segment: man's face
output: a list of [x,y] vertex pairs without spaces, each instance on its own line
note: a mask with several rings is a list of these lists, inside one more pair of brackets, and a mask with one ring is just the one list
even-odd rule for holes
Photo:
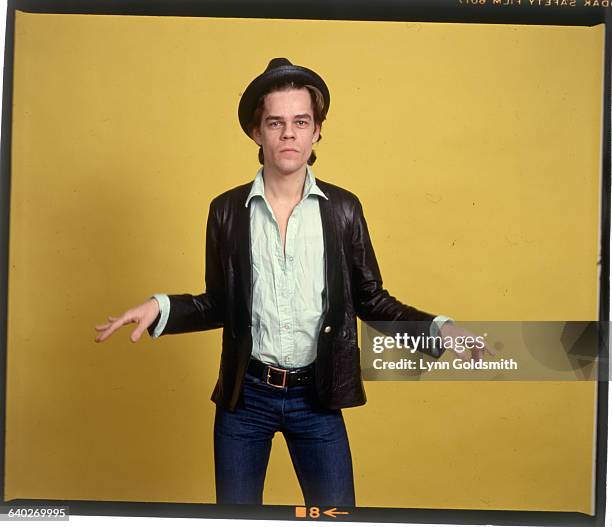
[[253,130],[253,139],[262,146],[265,161],[264,166],[282,175],[290,175],[304,169],[312,151],[313,144],[318,140],[320,127],[314,123],[311,96],[306,88],[272,92],[265,97],[263,114],[259,127]]

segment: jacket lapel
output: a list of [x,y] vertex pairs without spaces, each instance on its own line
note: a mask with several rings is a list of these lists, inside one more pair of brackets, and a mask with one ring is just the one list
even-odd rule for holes
[[341,258],[341,239],[338,234],[337,229],[337,224],[333,213],[334,203],[334,196],[327,185],[316,178],[317,184],[326,195],[328,199],[320,197],[319,202],[324,244],[325,266],[325,313],[329,315],[330,307],[337,306],[342,304],[342,298],[338,298],[342,291],[341,284],[341,270],[340,266]]
[[245,191],[240,193],[236,205],[237,212],[236,216],[235,235],[236,251],[238,255],[238,261],[239,271],[236,275],[239,283],[235,285],[241,289],[241,298],[243,299],[246,310],[244,314],[246,324],[250,328],[252,317],[252,272],[250,232],[250,207],[245,207],[245,203],[250,190],[250,185],[246,185]]

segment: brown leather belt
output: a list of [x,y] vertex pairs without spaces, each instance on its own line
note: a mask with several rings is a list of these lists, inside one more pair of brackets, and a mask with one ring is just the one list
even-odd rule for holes
[[251,358],[247,369],[248,373],[260,379],[270,386],[279,388],[306,385],[313,381],[314,377],[314,363],[305,367],[294,369],[285,369],[265,364],[257,359]]

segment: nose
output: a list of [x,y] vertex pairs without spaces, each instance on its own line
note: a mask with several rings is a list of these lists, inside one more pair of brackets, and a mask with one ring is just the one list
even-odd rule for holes
[[290,122],[285,125],[285,126],[283,130],[283,134],[282,135],[283,139],[292,138],[296,137],[295,136],[293,129],[293,124]]

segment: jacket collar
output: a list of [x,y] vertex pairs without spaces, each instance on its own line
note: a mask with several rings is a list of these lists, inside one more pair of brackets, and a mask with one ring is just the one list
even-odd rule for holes
[[[324,192],[319,188],[316,182],[315,176],[309,165],[306,165],[307,172],[304,184],[302,196],[302,201],[311,195],[319,195],[326,199],[328,199]],[[264,179],[263,166],[258,171],[252,184],[248,195],[245,202],[245,207],[248,208],[250,200],[255,196],[259,196],[265,199],[264,192],[265,185],[264,184]]]

